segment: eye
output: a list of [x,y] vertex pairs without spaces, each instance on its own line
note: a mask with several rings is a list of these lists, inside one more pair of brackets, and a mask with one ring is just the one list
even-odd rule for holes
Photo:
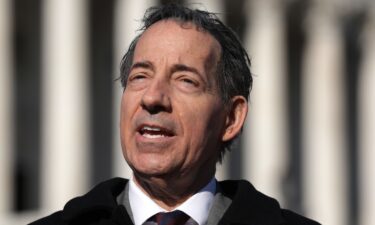
[[130,74],[128,78],[127,87],[132,88],[135,90],[139,90],[144,88],[147,84],[148,78],[149,76],[147,74],[143,73],[133,73],[135,74]]
[[182,78],[181,81],[189,85],[197,86],[197,82],[196,82],[192,79],[186,78]]
[[179,76],[177,80],[183,85],[189,87],[197,87],[199,86],[199,82],[196,78],[195,80],[194,77],[186,75],[181,75],[183,76]]
[[184,92],[190,93],[191,92],[195,92],[199,91],[202,87],[200,80],[199,80],[193,76],[192,76],[184,74],[177,77],[176,78],[176,84],[179,89],[180,90]]
[[138,73],[139,74],[130,75],[128,79],[129,82],[137,82],[142,80],[146,78],[146,75]]

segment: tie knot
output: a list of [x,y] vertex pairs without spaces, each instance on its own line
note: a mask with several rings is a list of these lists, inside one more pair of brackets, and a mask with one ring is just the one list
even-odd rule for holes
[[175,210],[175,211],[163,213],[159,213],[155,214],[154,219],[154,220],[157,224],[158,225],[184,225],[189,218],[190,217],[183,212],[179,210]]

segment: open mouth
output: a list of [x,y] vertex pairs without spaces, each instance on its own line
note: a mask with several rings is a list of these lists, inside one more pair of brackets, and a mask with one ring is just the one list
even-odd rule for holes
[[174,134],[171,130],[164,128],[156,126],[147,125],[143,125],[139,127],[138,131],[143,137],[148,138],[159,138],[170,137],[174,136]]

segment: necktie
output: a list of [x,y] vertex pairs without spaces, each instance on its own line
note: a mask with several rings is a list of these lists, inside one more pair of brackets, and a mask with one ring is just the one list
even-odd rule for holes
[[155,221],[157,225],[185,225],[188,220],[190,217],[183,212],[178,210],[175,210],[175,211],[164,213],[158,213],[154,215],[151,219],[151,220]]

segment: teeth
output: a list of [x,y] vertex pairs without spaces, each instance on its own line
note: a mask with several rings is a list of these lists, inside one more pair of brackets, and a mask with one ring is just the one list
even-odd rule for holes
[[162,138],[167,136],[167,134],[163,132],[163,130],[161,128],[148,126],[143,126],[141,130],[141,135],[147,138],[155,139],[158,138]]
[[146,133],[142,135],[147,138],[161,138],[166,136],[159,134],[155,135],[157,134],[150,134]]
[[146,126],[142,128],[142,130],[153,131],[161,131],[161,129],[159,128],[152,127]]

